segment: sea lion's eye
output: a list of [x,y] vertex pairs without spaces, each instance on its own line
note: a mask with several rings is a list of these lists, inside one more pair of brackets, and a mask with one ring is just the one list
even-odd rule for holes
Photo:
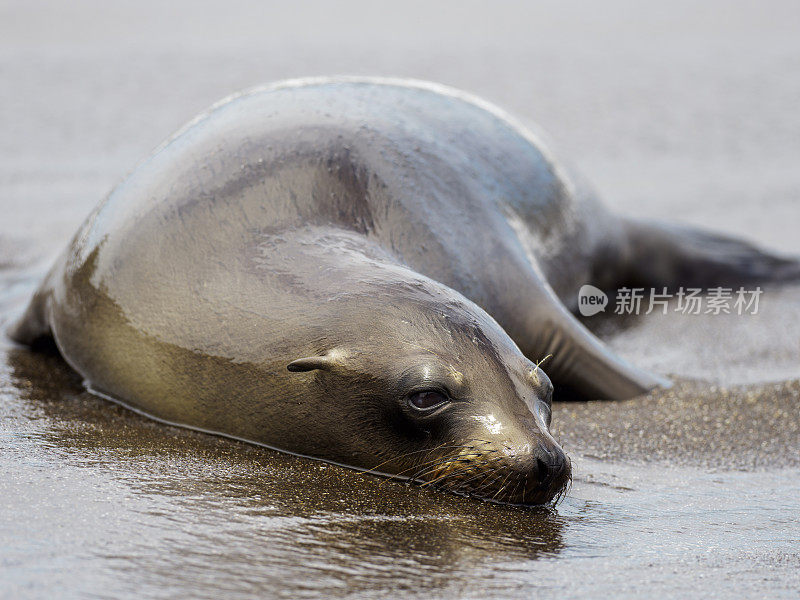
[[428,411],[445,403],[449,400],[446,395],[440,392],[432,390],[427,390],[414,393],[409,396],[409,404],[414,408],[423,411]]

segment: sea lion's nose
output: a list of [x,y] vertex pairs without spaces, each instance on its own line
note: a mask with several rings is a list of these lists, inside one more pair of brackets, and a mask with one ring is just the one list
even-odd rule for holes
[[546,445],[540,442],[532,452],[533,465],[531,467],[531,479],[536,481],[537,487],[552,497],[564,486],[570,475],[570,465],[566,455],[561,448],[555,445]]
[[542,459],[537,457],[536,460],[536,479],[539,484],[542,485],[551,477],[552,471],[549,465],[546,461]]

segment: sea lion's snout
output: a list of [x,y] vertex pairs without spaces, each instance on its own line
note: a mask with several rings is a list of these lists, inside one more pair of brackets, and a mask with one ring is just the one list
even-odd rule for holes
[[571,468],[569,460],[563,450],[554,442],[547,440],[515,446],[499,441],[483,440],[474,442],[464,448],[456,460],[441,461],[441,468],[427,473],[425,485],[431,484],[454,492],[472,496],[495,502],[519,505],[544,505],[560,497],[565,491],[571,478]]
[[426,472],[422,478],[430,485],[495,502],[522,505],[540,505],[547,504],[564,494],[571,478],[571,468],[569,459],[550,433],[552,385],[546,375],[540,370],[520,377],[517,386],[506,388],[503,394],[495,383],[493,395],[488,388],[482,401],[456,403],[448,420],[453,431],[458,431],[460,438],[466,440],[455,452],[450,445],[449,458],[434,461],[436,467]]
[[540,505],[549,503],[560,496],[565,490],[571,478],[571,467],[570,462],[564,451],[549,435],[545,437],[533,434],[528,442],[516,444],[509,442],[493,442],[492,446],[501,448],[493,466],[498,475],[487,488],[475,490],[475,494],[497,501],[513,504],[532,505]]

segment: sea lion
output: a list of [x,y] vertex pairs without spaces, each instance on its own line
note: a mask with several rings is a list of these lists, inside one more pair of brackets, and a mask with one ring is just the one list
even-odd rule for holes
[[588,281],[606,287],[628,280],[668,284],[797,274],[797,262],[765,254],[741,242],[690,230],[635,223],[611,214],[553,158],[540,139],[500,110],[477,98],[435,84],[379,79],[338,78],[290,81],[260,88],[228,98],[181,129],[125,179],[88,218],[9,333],[28,345],[48,336],[91,390],[159,420],[497,501],[520,504],[545,504],[564,489],[570,475],[569,460],[549,432],[552,385],[539,362],[549,356],[546,367],[557,386],[586,398],[627,398],[653,388],[662,381],[614,356],[571,315],[577,288]]

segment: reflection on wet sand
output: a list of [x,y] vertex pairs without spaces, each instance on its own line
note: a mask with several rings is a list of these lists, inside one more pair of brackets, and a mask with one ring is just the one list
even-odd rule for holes
[[[465,574],[501,569],[504,563],[552,557],[561,551],[564,520],[551,510],[519,510],[443,494],[264,449],[154,423],[84,392],[78,379],[57,356],[11,348],[5,357],[10,371],[1,378],[4,398],[17,404],[13,420],[36,419],[35,431],[25,437],[28,460],[47,463],[49,469],[83,468],[106,493],[117,490],[110,500],[122,507],[124,549],[102,546],[84,549],[133,589],[137,585],[158,589],[167,580],[196,593],[198,581],[215,581],[215,596],[221,581],[239,591],[250,589],[292,590],[291,596],[322,589],[434,591],[448,589]],[[87,502],[87,497],[63,498],[64,502]]]

